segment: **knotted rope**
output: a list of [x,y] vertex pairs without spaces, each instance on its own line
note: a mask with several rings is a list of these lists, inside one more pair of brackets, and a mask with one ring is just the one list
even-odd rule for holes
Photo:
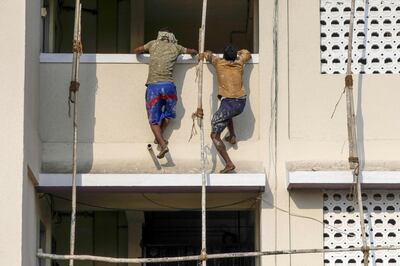
[[[189,141],[190,142],[193,136],[197,135],[198,133],[196,129],[196,120],[199,119],[203,119],[204,117],[204,112],[202,107],[198,107],[194,113],[193,112],[191,117],[192,119],[192,125],[191,132],[190,136]],[[196,66],[196,71],[195,82],[198,84],[200,78],[199,78],[202,73],[200,73],[200,64],[204,63],[202,61],[203,59],[199,54],[199,58],[198,63]]]

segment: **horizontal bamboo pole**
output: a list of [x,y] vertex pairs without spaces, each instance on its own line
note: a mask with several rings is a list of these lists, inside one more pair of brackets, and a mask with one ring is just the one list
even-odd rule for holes
[[[200,261],[212,259],[232,258],[247,257],[256,257],[276,255],[304,254],[319,253],[329,253],[352,252],[361,252],[365,250],[363,247],[355,247],[353,248],[329,249],[303,249],[287,250],[273,251],[251,252],[222,253],[216,254],[210,254],[206,256],[198,255],[176,257],[154,258],[120,258],[106,257],[87,255],[59,255],[43,253],[42,250],[38,250],[37,257],[42,259],[59,260],[70,260],[91,261],[95,261],[113,263],[154,263],[169,262],[192,261]],[[378,247],[371,247],[366,249],[370,251],[391,250],[400,250],[400,246],[380,246]]]

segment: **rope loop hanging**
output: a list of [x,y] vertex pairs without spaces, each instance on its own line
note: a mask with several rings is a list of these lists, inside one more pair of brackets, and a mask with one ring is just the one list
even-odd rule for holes
[[190,142],[193,136],[197,135],[196,125],[195,125],[196,120],[205,118],[204,117],[204,112],[202,108],[197,108],[197,110],[193,113],[192,114],[192,122],[193,120],[192,126],[190,138],[189,137],[189,142]]

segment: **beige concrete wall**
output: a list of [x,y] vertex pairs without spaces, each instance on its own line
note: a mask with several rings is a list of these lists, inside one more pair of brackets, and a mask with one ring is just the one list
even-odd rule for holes
[[2,213],[0,216],[0,226],[2,229],[0,232],[0,264],[14,266],[21,265],[22,261],[21,255],[22,235],[22,203],[23,149],[24,83],[25,37],[25,20],[23,19],[25,15],[25,1],[19,0],[6,0],[0,2],[0,9],[3,13],[0,17],[0,55],[2,59],[0,66],[0,75],[1,79],[0,88],[4,102],[0,107],[0,119],[2,126],[2,130],[0,130],[0,142],[3,152],[0,153],[0,209]]
[[[286,177],[289,169],[303,169],[328,168],[332,170],[347,167],[346,161],[348,156],[345,100],[341,101],[333,119],[329,119],[344,86],[344,75],[320,75],[320,45],[319,0],[311,1],[279,1],[278,37],[278,86],[271,86],[270,76],[260,75],[260,87],[268,87],[273,99],[275,89],[277,89],[277,124],[272,124],[277,136],[276,142],[272,141],[268,148],[272,158],[267,158],[269,171],[268,186],[269,192],[264,194],[261,218],[261,245],[263,250],[299,248],[322,248],[322,196],[320,191],[309,191],[288,193],[286,189]],[[394,122],[400,107],[397,103],[399,75],[355,75],[355,94],[360,156],[366,168],[398,169],[399,146],[399,124]],[[271,38],[273,3],[260,1],[260,73],[265,73],[270,68],[264,65],[266,61],[270,64],[274,54]],[[263,265],[323,265],[322,254],[263,258]],[[274,130],[270,136],[274,141],[275,135]]]
[[[36,254],[39,247],[39,234],[40,222],[42,222],[46,228],[46,246],[43,250],[49,252],[51,249],[51,215],[48,204],[45,200],[40,200],[36,194],[34,186],[37,185],[37,179],[39,175],[41,166],[41,151],[42,147],[39,132],[39,82],[39,58],[41,46],[40,32],[42,21],[40,14],[41,0],[27,0],[26,3],[25,25],[26,23],[25,36],[25,44],[24,97],[24,105],[20,107],[24,112],[24,138],[23,142],[24,148],[23,182],[22,211],[22,264],[27,266],[36,265],[37,261]],[[46,261],[46,265],[50,265],[50,261]]]
[[[289,32],[290,37],[288,61],[289,67],[288,92],[282,97],[287,98],[289,112],[288,117],[290,127],[286,130],[292,144],[289,160],[346,160],[347,150],[346,112],[344,98],[339,105],[334,118],[330,119],[334,107],[343,89],[344,83],[344,75],[326,75],[320,74],[320,25],[314,21],[319,20],[319,0],[314,0],[306,3],[290,2],[289,19],[290,17]],[[400,154],[399,150],[400,128],[399,123],[393,123],[400,109],[397,100],[400,93],[397,85],[400,80],[399,75],[356,75],[354,89],[356,104],[355,108],[358,121],[358,133],[363,146],[364,156],[367,161],[386,160],[396,160]],[[306,146],[310,148],[304,155],[300,151]],[[307,62],[307,67],[304,67],[304,62]],[[304,16],[305,11],[308,15]]]
[[[79,95],[79,140],[81,144],[79,150],[80,171],[105,172],[137,172],[154,171],[155,167],[147,151],[147,143],[153,143],[154,138],[148,125],[144,102],[145,84],[148,68],[147,64],[83,64],[81,70],[81,87]],[[70,171],[71,122],[67,114],[67,88],[70,76],[70,64],[41,64],[41,101],[40,126],[43,143],[43,171],[48,172]],[[195,81],[195,66],[191,64],[177,64],[175,74],[179,101],[177,105],[177,119],[172,123],[171,128],[166,134],[170,143],[170,156],[160,162],[165,165],[165,171],[172,172],[184,171],[189,172],[199,167],[200,158],[199,143],[199,134],[188,143],[192,126],[191,114],[195,111],[197,104],[197,89]],[[257,64],[250,64],[246,67],[244,83],[249,93],[249,100],[244,113],[235,120],[237,124],[238,148],[229,147],[230,152],[237,163],[239,170],[250,171],[256,167],[258,171],[263,171],[261,157],[263,150],[260,145],[259,118],[259,103],[258,68]],[[217,109],[217,99],[214,89],[216,85],[211,66],[205,66],[204,92],[205,129],[209,168],[220,168],[220,161],[211,145],[209,138],[211,114]]]

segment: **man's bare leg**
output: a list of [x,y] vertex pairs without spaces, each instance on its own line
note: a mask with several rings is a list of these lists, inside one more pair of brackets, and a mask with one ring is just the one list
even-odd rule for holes
[[223,142],[220,137],[220,134],[222,133],[211,133],[211,135],[210,136],[218,152],[224,160],[226,164],[225,168],[219,172],[224,173],[228,173],[232,172],[235,168],[235,166],[231,160],[226,150],[226,148]]
[[[166,118],[162,120],[161,123],[161,134],[163,139],[164,139],[163,135],[166,129],[170,123],[171,120],[170,119],[166,119]],[[154,141],[155,144],[159,144],[158,140],[157,142],[157,137]],[[167,143],[168,145],[168,141],[164,141]]]
[[163,135],[166,129],[170,123],[171,120],[166,118],[165,117],[162,121],[161,126],[161,131]]
[[160,152],[157,156],[158,159],[163,158],[165,154],[169,151],[168,148],[167,144],[162,135],[162,133],[161,126],[156,124],[152,125],[150,125],[152,131],[155,137],[155,138],[160,146]]
[[236,144],[236,137],[234,129],[233,120],[231,119],[229,119],[227,127],[228,127],[229,135],[225,137],[225,140],[231,144],[233,145]]

